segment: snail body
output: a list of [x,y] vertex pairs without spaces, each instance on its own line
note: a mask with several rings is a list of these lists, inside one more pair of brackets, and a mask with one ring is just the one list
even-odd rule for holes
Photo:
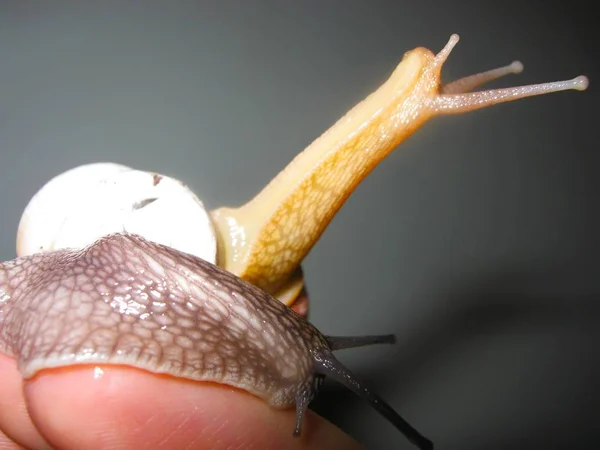
[[141,171],[114,164],[91,164],[72,169],[56,177],[39,191],[24,211],[18,231],[17,256],[58,248],[80,248],[109,232],[130,231],[207,259],[273,295],[289,306],[302,297],[304,283],[301,263],[338,211],[364,178],[395,148],[430,119],[439,115],[463,113],[522,98],[570,89],[585,90],[589,81],[583,76],[564,81],[475,92],[470,91],[485,83],[506,75],[522,72],[523,66],[519,62],[463,78],[447,84],[441,84],[441,69],[459,39],[456,33],[436,56],[424,47],[408,52],[386,82],[356,106],[291,161],[289,165],[248,202],[238,208],[222,207],[208,211],[201,200],[181,182],[162,174]]
[[[117,233],[103,237],[82,250],[55,250],[22,257],[0,265],[0,308],[4,322],[0,330],[0,351],[17,359],[19,369],[25,378],[31,377],[41,370],[77,364],[121,364],[199,381],[212,381],[237,387],[263,399],[276,408],[296,407],[298,415],[293,435],[300,436],[304,414],[325,375],[334,377],[367,398],[413,442],[421,448],[432,448],[432,443],[407,424],[393,409],[363,386],[333,355],[333,350],[377,343],[393,343],[392,335],[347,338],[326,337],[306,320],[266,292],[205,260],[132,234]],[[40,331],[40,318],[53,326]],[[62,337],[58,346],[56,336]]]
[[[25,379],[42,370],[77,364],[123,364],[180,377],[229,384],[252,393],[278,408],[296,407],[297,419],[293,434],[300,435],[303,414],[325,375],[334,378],[369,400],[373,406],[420,448],[432,448],[432,443],[403,420],[388,404],[367,389],[333,356],[333,350],[371,344],[394,342],[393,336],[327,337],[289,308],[300,296],[303,288],[302,261],[354,189],[384,157],[433,116],[461,113],[520,98],[569,89],[585,90],[588,80],[582,76],[566,81],[477,92],[468,92],[493,79],[523,70],[519,62],[442,85],[440,79],[441,68],[459,38],[455,34],[437,55],[422,47],[408,52],[387,81],[303,151],[253,199],[239,208],[220,208],[206,212],[203,203],[180,182],[161,175],[110,164],[84,166],[55,178],[37,194],[25,210],[18,230],[17,259],[0,264],[0,351],[15,358]],[[190,219],[187,225],[178,213],[183,208]]]

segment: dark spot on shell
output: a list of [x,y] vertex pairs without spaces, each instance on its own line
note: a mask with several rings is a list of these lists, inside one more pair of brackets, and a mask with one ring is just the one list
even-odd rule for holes
[[156,201],[159,198],[149,198],[141,201],[132,205],[132,210],[138,210],[143,208]]

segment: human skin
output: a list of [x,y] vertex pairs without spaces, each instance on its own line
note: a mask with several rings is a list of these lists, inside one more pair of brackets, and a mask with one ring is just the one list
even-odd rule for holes
[[357,449],[362,447],[329,422],[312,412],[307,413],[304,431],[300,438],[293,438],[292,433],[296,411],[273,409],[256,397],[236,389],[213,383],[200,383],[172,377],[158,375],[127,367],[113,366],[83,366],[43,371],[31,379],[23,380],[13,359],[0,354],[0,450],[25,448],[32,449],[58,448],[63,449],[91,449],[168,448],[203,449],[272,448],[306,449],[310,448]]

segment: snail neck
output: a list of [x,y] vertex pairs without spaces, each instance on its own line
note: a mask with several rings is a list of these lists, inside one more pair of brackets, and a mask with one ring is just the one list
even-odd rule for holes
[[407,53],[402,61],[383,85],[356,106],[298,156],[252,200],[238,209],[224,208],[214,211],[213,216],[220,240],[219,265],[275,295],[281,289],[298,288],[297,278],[290,284],[287,279],[297,272],[300,263],[314,245],[337,212],[361,181],[393,150],[430,118],[437,115],[463,113],[522,98],[566,90],[585,90],[588,85],[587,77],[580,76],[570,80],[474,92],[469,92],[486,83],[509,74],[519,73],[524,67],[517,61],[506,66],[465,77],[444,86],[440,82],[440,73],[443,65],[460,38],[455,34],[435,57],[428,49],[419,48]]
[[340,208],[361,181],[373,170],[375,166],[428,118],[427,102],[422,101],[437,88],[436,76],[423,77],[426,67],[435,59],[427,49],[417,49],[407,54],[388,80],[377,90],[350,111],[301,153],[251,201],[237,209],[222,208],[213,212],[212,216],[221,235],[220,265],[268,291],[275,292],[296,269]]

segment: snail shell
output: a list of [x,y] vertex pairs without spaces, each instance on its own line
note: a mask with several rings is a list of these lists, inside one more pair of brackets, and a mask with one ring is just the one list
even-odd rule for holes
[[17,232],[17,257],[35,253],[68,248],[82,248],[102,237],[115,232],[127,232],[141,235],[152,241],[192,254],[212,263],[216,262],[217,245],[215,231],[209,214],[200,199],[182,182],[167,176],[151,172],[136,170],[123,165],[111,163],[95,163],[76,167],[53,178],[36,193],[23,212]]

